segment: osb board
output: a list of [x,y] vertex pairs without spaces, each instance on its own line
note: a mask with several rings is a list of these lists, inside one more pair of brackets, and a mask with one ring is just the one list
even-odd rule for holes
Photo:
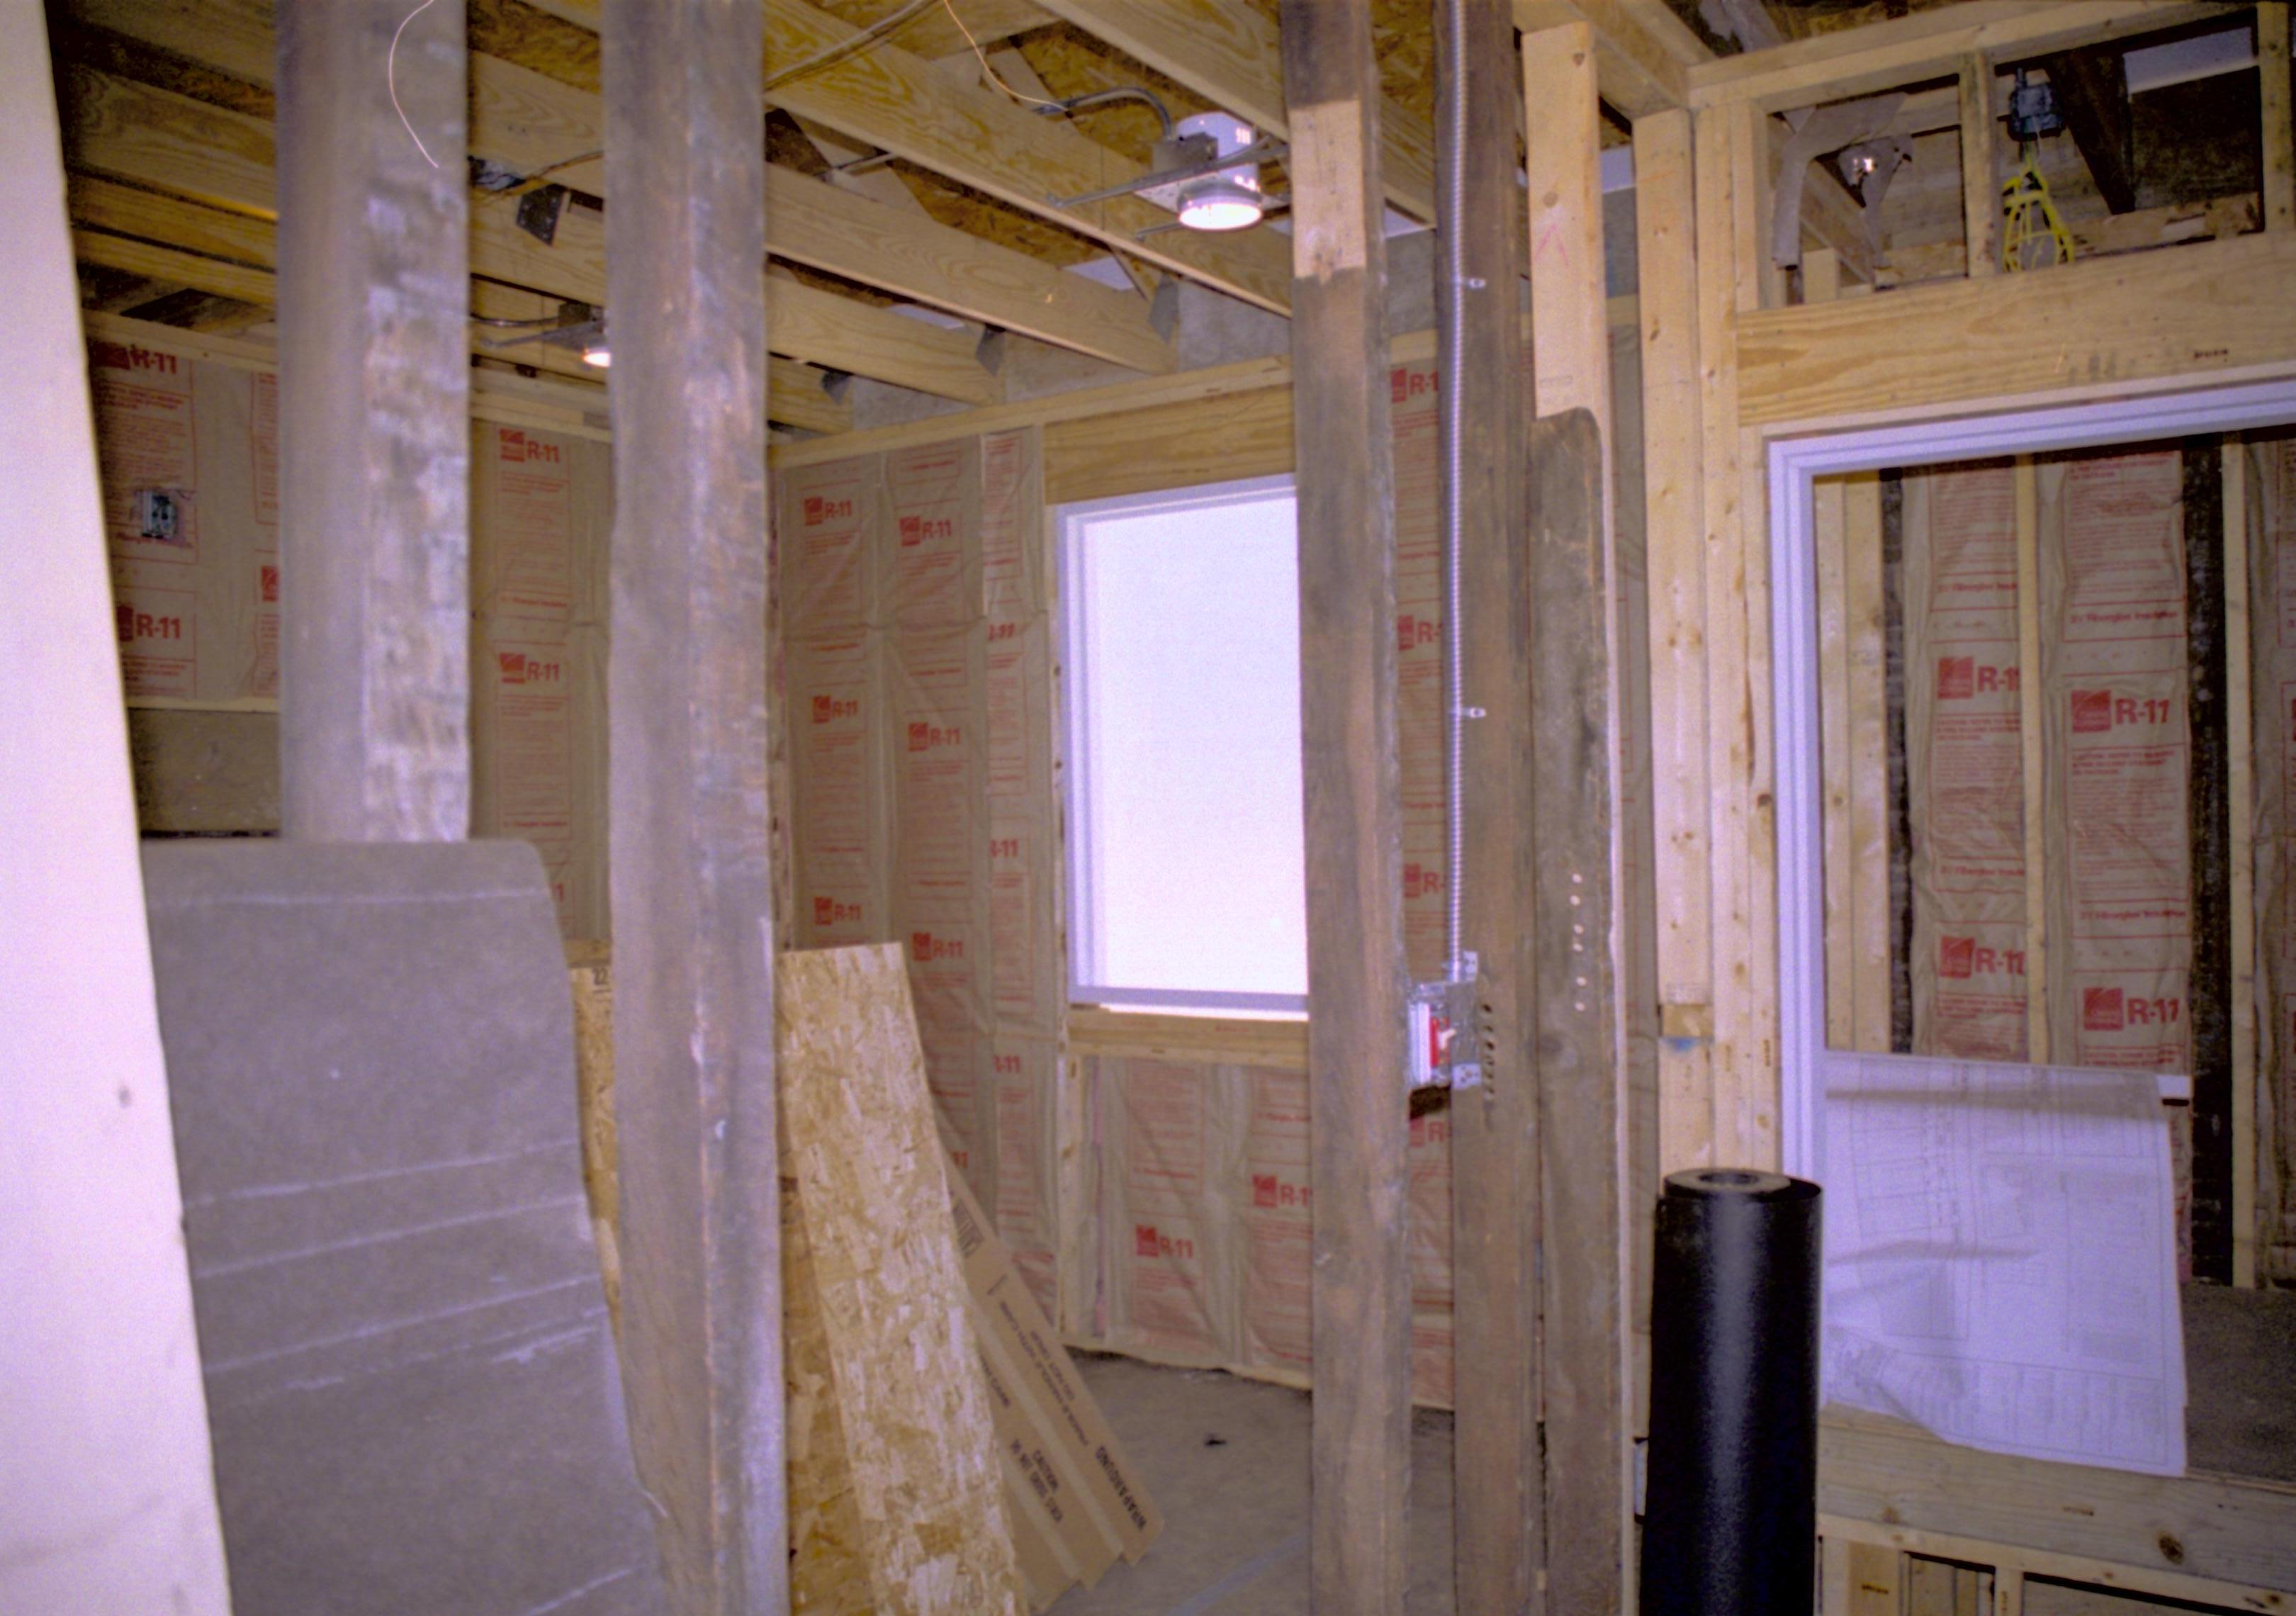
[[[798,1583],[809,1586],[808,1570],[852,1553],[867,1568],[871,1610],[908,1613],[1021,1612],[1023,1601],[947,1200],[946,1185],[901,948],[878,945],[782,956],[775,998],[784,1164],[811,1267],[808,1290],[786,1295],[794,1335],[812,1326],[800,1317],[815,1309],[827,1348],[829,1396],[843,1413],[845,1481],[826,1464],[791,1473],[792,1514],[850,1486],[853,1511],[822,1509],[805,1517],[809,1536],[793,1539]],[[858,1545],[835,1540],[836,1526],[858,1521]]]
[[612,1013],[610,966],[603,961],[570,968],[574,1009],[578,1102],[586,1198],[594,1227],[608,1307],[618,1337],[620,1319],[620,1279],[618,1234],[619,1190],[613,1103]]

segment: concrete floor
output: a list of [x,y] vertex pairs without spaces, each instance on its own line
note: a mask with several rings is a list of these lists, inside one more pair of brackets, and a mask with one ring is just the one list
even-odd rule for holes
[[[1211,1372],[1173,1369],[1078,1353],[1077,1366],[1165,1516],[1165,1531],[1137,1564],[1116,1563],[1094,1589],[1075,1588],[1050,1607],[1054,1616],[1304,1616],[1308,1610],[1309,1402],[1305,1393]],[[1424,1409],[1414,1414],[1408,1616],[1447,1616],[1454,1610],[1451,1570],[1452,1415]]]
[[[1094,1589],[1074,1589],[1051,1607],[1054,1616],[1303,1616],[1308,1611],[1309,1401],[1304,1393],[1215,1373],[1156,1367],[1123,1358],[1077,1353],[1078,1372],[1119,1436],[1165,1516],[1165,1532],[1136,1566],[1119,1562]],[[2189,1442],[2192,1469],[2296,1482],[2296,1292],[2239,1292],[2193,1285],[2183,1298],[2190,1384]],[[1454,1608],[1450,1568],[1452,1415],[1423,1409],[1414,1415],[1408,1616],[1448,1616]]]

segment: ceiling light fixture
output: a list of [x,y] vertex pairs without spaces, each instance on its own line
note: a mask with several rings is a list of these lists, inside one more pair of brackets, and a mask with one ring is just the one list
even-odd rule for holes
[[[1266,206],[1256,161],[1245,161],[1191,180],[1179,188],[1176,210],[1181,226],[1193,230],[1218,232],[1243,229],[1259,222]],[[1180,119],[1176,131],[1180,138],[1208,138],[1211,143],[1210,158],[1227,158],[1252,147],[1257,136],[1253,127],[1223,112],[1212,111]]]

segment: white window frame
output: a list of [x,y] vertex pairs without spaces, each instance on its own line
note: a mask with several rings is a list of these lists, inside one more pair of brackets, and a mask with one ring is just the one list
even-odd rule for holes
[[[1777,822],[1778,1005],[1781,1046],[1780,1153],[1784,1171],[1824,1181],[1822,1067],[1825,1039],[1824,891],[1816,585],[1813,482],[1824,476],[2251,431],[2296,422],[2296,377],[2252,383],[2194,388],[2122,399],[1883,426],[1859,431],[1776,436],[1767,445]],[[2189,1093],[2189,1078],[2164,1079],[2164,1092]]]
[[1059,605],[1061,727],[1064,753],[1063,806],[1067,848],[1068,991],[1071,1004],[1198,1012],[1307,1013],[1307,995],[1136,988],[1089,980],[1101,956],[1092,894],[1097,890],[1089,816],[1083,810],[1092,790],[1084,732],[1082,603],[1085,595],[1076,576],[1082,533],[1095,518],[1112,514],[1144,516],[1203,510],[1273,493],[1297,494],[1294,476],[1284,474],[1063,504],[1054,507],[1054,549]]

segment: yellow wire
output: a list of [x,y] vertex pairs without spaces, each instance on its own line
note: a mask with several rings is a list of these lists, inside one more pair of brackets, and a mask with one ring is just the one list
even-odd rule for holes
[[988,61],[977,40],[961,19],[950,0],[941,0],[943,7],[965,39],[979,61],[986,77],[1013,99],[1040,106],[1057,107],[1062,103],[1029,95],[1016,90],[998,75]]

